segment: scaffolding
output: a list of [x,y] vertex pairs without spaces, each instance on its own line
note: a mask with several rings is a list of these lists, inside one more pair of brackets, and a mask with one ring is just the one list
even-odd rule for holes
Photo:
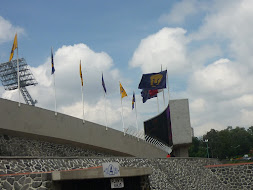
[[[19,68],[20,90],[23,97],[25,101],[28,105],[33,105],[34,107],[37,102],[35,99],[34,101],[26,88],[28,86],[34,85],[34,86],[38,84],[27,64],[24,58],[20,58],[19,60],[18,58]],[[13,90],[18,89],[17,64],[17,60],[12,60],[12,61],[0,64],[0,78],[5,90]]]

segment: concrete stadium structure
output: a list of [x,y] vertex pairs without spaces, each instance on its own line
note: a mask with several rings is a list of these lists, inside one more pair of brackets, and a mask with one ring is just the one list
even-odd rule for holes
[[[124,136],[124,133],[111,129],[106,130],[104,126],[99,125],[87,121],[83,125],[82,120],[61,114],[55,116],[54,112],[32,106],[22,105],[18,108],[18,103],[7,100],[0,99],[0,190],[44,190],[111,189],[111,179],[123,179],[124,183],[122,190],[151,190],[205,189],[205,190],[214,189],[234,190],[239,189],[253,189],[253,163],[220,165],[222,163],[215,159],[180,157],[166,158],[166,151],[143,140],[139,140],[135,137],[128,135]],[[181,156],[186,154],[187,146],[189,146],[191,133],[188,100],[172,100],[170,103],[174,149],[175,153]],[[103,165],[110,163],[115,163],[119,165],[117,176],[105,176],[105,171]]]
[[[19,107],[16,102],[13,102],[8,100],[0,99],[1,110],[0,108],[1,123],[0,132],[3,132],[7,134],[30,137],[47,141],[75,145],[82,147],[96,150],[120,156],[150,157],[165,157],[168,153],[144,141],[140,141],[136,138],[129,138],[128,134],[124,137],[124,133],[110,128],[107,130],[104,126],[87,121],[84,123],[79,119],[59,113],[56,115],[51,111],[31,106],[24,104]],[[191,142],[191,136],[192,138],[189,113],[188,100],[172,100],[170,102],[172,130],[174,146],[177,147],[176,156],[188,156],[188,151],[187,147]]]
[[[169,105],[163,112],[152,118],[144,122],[144,127],[146,123],[150,122],[153,124],[150,124],[152,128],[151,131],[154,130],[161,134],[156,134],[155,137],[159,139],[159,135],[165,135],[161,133],[167,133],[168,138],[170,136],[170,132],[163,129],[161,128],[163,127],[167,128],[171,127],[171,133],[173,148],[173,153],[172,154],[177,157],[188,157],[188,149],[192,142],[192,137],[193,135],[191,126],[190,121],[190,114],[188,100],[186,99],[182,99],[178,100],[170,100]],[[164,120],[166,121],[160,123],[159,120]],[[158,126],[160,125],[167,125],[165,126]],[[152,132],[149,134],[152,135]],[[169,116],[166,115],[168,114]]]
[[[67,181],[71,178],[62,178],[59,176],[77,176],[77,178],[72,178],[72,180],[82,179],[99,178],[103,175],[102,170],[95,168],[92,170],[79,172],[74,170],[80,168],[101,167],[101,162],[115,160],[109,158],[116,158],[128,157],[144,159],[155,159],[166,158],[168,153],[168,149],[161,148],[161,143],[148,143],[145,139],[141,139],[110,128],[106,129],[104,126],[87,121],[84,122],[80,119],[59,113],[57,115],[52,111],[47,110],[40,108],[23,104],[19,107],[17,102],[0,99],[0,116],[1,120],[0,133],[0,156],[2,156],[0,167],[0,177],[3,181],[0,185],[6,189],[13,189],[15,185],[21,189],[22,185],[34,190],[38,187],[41,189],[63,189],[63,183],[57,183],[57,181]],[[171,119],[174,148],[176,156],[188,156],[188,147],[191,143],[192,131],[190,124],[189,107],[188,100],[170,100]],[[154,170],[144,162],[137,163],[129,158],[130,165],[124,163],[125,167],[120,166],[121,175],[126,181],[126,187],[131,188],[131,184],[138,184],[135,186],[149,187],[150,183],[148,177]],[[50,173],[50,178],[41,179],[40,187],[33,177],[34,172],[41,176],[43,172]],[[65,164],[66,159],[73,159],[77,158],[82,165],[78,165],[74,167],[69,166],[69,161]],[[27,158],[35,160],[39,158],[47,160],[42,162],[32,161],[33,165],[26,161]],[[15,177],[17,175],[22,177],[27,183]],[[15,164],[7,159],[16,159]],[[50,188],[46,187],[48,183],[53,184]],[[46,163],[49,158],[54,160]],[[68,175],[65,170],[69,170]],[[89,158],[95,158],[95,161]],[[128,162],[127,159],[123,162]],[[54,163],[52,167],[51,162]]]

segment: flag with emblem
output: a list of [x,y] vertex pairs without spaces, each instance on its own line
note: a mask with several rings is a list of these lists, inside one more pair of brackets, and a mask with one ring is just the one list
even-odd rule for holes
[[127,96],[127,94],[122,85],[121,84],[120,82],[120,90],[121,98],[123,98]]
[[166,80],[167,70],[156,73],[143,74],[142,77],[142,78],[139,84],[139,89],[145,89],[149,90],[160,89],[166,88]]

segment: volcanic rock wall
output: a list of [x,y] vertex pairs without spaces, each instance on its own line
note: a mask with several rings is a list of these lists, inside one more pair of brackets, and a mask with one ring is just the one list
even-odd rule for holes
[[203,167],[206,165],[211,165],[218,164],[219,161],[212,159],[182,158],[144,159],[146,158],[126,158],[120,157],[122,158],[36,158],[38,159],[30,158],[0,158],[0,188],[3,189],[53,189],[54,183],[52,180],[52,171],[81,169],[100,166],[105,162],[118,162],[121,167],[149,167],[152,169],[152,173],[149,177],[149,179],[145,185],[145,189],[160,189],[162,190],[171,189],[229,189],[228,185],[219,180],[218,176],[208,168]]
[[2,134],[0,134],[0,156],[35,156],[44,157],[42,156],[65,157],[79,156],[88,157],[86,156],[93,157],[106,157],[110,156],[110,157],[114,156],[113,154],[109,154],[101,151],[99,152],[91,149],[83,148],[71,145],[65,144],[54,143],[50,142],[23,137],[14,136]]

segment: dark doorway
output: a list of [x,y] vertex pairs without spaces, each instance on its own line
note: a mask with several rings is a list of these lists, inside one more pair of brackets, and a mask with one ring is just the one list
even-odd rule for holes
[[[110,178],[103,178],[99,179],[91,179],[77,180],[73,180],[61,181],[60,184],[60,189],[63,190],[85,190],[83,189],[92,190],[111,190],[111,185]],[[139,176],[135,177],[127,177],[123,178],[124,182],[124,188],[117,189],[120,190],[141,190],[140,182],[141,178],[142,177]]]

